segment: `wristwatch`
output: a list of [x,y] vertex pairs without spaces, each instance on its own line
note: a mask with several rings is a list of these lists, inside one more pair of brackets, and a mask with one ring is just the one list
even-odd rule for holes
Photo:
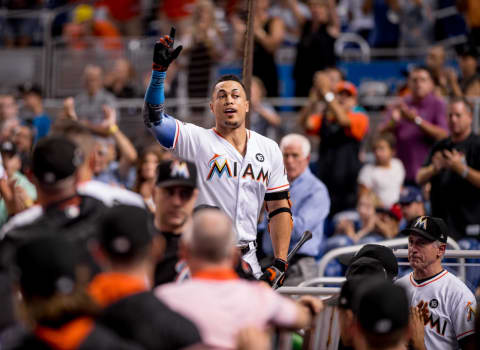
[[331,103],[335,98],[335,96],[333,92],[327,92],[324,96],[324,98],[327,103]]
[[414,123],[419,126],[423,123],[423,119],[419,116],[416,116],[414,119]]

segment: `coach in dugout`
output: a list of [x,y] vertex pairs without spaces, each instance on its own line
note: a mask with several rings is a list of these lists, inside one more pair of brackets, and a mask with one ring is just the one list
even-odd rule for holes
[[417,307],[423,310],[425,329],[425,345],[427,350],[440,349],[444,350],[455,349],[471,350],[475,349],[475,317],[476,301],[473,294],[462,281],[442,267],[441,261],[445,253],[447,238],[447,228],[445,222],[440,218],[425,216],[420,216],[403,232],[409,235],[408,242],[408,259],[413,271],[397,281],[398,284],[406,289],[409,302],[411,307]]

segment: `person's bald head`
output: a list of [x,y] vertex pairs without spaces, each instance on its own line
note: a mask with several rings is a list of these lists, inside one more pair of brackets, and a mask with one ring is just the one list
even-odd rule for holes
[[221,263],[230,259],[235,250],[235,235],[232,223],[229,217],[219,209],[211,208],[207,208],[196,212],[193,216],[193,220],[191,228],[182,234],[182,240],[190,255],[198,260],[208,263]]

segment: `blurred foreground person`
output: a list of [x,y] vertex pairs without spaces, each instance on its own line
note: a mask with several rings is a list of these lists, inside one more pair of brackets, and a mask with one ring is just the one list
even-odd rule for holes
[[314,315],[322,309],[321,300],[311,297],[301,297],[297,303],[279,295],[267,286],[264,282],[240,280],[233,268],[239,255],[235,245],[235,236],[230,218],[217,209],[204,209],[194,214],[192,229],[183,233],[181,240],[181,254],[185,259],[192,273],[192,279],[180,284],[168,284],[157,288],[154,293],[174,310],[189,318],[199,327],[204,343],[210,347],[226,349],[235,349],[236,336],[241,329],[251,326],[263,328],[269,324],[294,329],[310,326]]
[[[377,349],[392,350],[404,350],[409,339],[409,309],[408,300],[405,291],[402,287],[394,285],[388,281],[375,281],[375,283],[366,283],[355,293],[354,300],[354,306],[355,320],[353,328],[353,341],[355,350],[373,350]],[[446,349],[438,347],[437,349]]]
[[200,342],[200,337],[197,329],[191,322],[171,310],[155,297],[151,291],[154,269],[164,249],[164,238],[155,231],[151,214],[144,209],[132,206],[119,205],[108,210],[100,224],[99,244],[94,254],[105,272],[97,275],[89,285],[89,293],[103,309],[99,322],[124,338],[133,340],[141,345],[146,349],[158,350],[165,349],[181,349]]
[[50,238],[43,238],[29,242],[19,248],[16,257],[16,264],[18,268],[19,276],[18,280],[22,299],[22,304],[25,318],[31,328],[27,335],[13,349],[17,350],[32,349],[43,350],[51,349],[74,350],[113,350],[142,349],[127,342],[102,326],[97,324],[94,319],[98,311],[97,307],[85,290],[86,280],[88,276],[88,272],[83,271],[77,258],[75,245],[58,237],[54,238],[52,233]]

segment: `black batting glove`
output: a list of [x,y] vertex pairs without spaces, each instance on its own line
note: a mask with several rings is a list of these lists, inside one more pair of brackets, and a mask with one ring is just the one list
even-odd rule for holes
[[156,43],[154,49],[153,65],[152,69],[163,72],[167,70],[169,65],[177,58],[183,46],[179,46],[175,49],[173,49],[175,33],[175,29],[173,26],[171,29],[170,35],[165,35],[159,39]]
[[285,274],[288,268],[288,264],[284,259],[276,258],[273,264],[267,268],[263,274],[260,278],[260,280],[267,282],[271,287],[275,289],[282,286],[284,282],[285,278]]

